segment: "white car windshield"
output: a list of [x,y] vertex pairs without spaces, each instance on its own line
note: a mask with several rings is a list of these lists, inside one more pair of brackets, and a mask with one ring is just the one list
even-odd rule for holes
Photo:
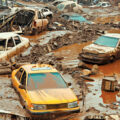
[[119,38],[110,37],[106,36],[102,36],[98,38],[94,43],[95,44],[104,46],[108,47],[112,47],[115,48],[116,47],[119,40]]

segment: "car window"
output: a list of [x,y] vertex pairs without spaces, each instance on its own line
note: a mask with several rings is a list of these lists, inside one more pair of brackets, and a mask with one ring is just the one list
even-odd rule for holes
[[41,14],[42,13],[38,12],[38,19],[41,19]]
[[66,15],[61,16],[66,20],[70,19],[69,18],[69,17],[70,16]]
[[69,9],[71,6],[70,5],[66,5],[65,8],[65,9]]
[[20,81],[21,76],[23,72],[23,69],[21,67],[18,72],[17,72],[15,76],[16,76],[16,78]]
[[15,46],[14,43],[12,36],[9,40],[8,38],[7,49],[9,49]]
[[76,7],[76,5],[77,4],[73,3],[72,2],[71,7]]
[[43,89],[58,88],[66,88],[67,86],[64,80],[59,73],[55,72],[56,73],[37,73],[29,74],[28,77],[28,81],[27,85],[29,90],[39,89]]
[[26,86],[26,72],[24,71],[21,78],[21,84],[25,86]]
[[16,45],[20,43],[21,43],[20,37],[18,36],[14,36],[15,43]]
[[46,9],[42,9],[42,12],[48,12],[48,10]]
[[98,38],[94,43],[95,44],[108,47],[113,47],[114,49],[117,45],[119,41],[119,39],[117,38],[106,36],[102,36]]
[[102,6],[106,6],[105,2],[104,4],[103,2]]
[[60,4],[56,7],[61,10],[64,9],[64,4]]
[[0,51],[4,51],[5,49],[6,43],[6,39],[0,39]]

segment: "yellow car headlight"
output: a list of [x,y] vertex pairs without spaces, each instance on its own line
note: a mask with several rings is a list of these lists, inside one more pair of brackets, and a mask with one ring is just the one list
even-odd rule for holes
[[35,110],[46,110],[46,105],[38,104],[32,104],[32,109]]
[[68,104],[68,108],[73,108],[78,107],[78,104],[76,100],[75,102],[69,103]]

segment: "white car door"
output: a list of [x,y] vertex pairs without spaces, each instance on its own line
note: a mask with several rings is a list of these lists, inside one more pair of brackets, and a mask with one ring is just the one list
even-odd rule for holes
[[24,46],[21,40],[21,37],[16,35],[16,36],[13,37],[13,38],[15,42],[16,48],[16,53],[18,53],[18,54],[23,51],[24,47],[23,49]]
[[16,47],[15,42],[12,37],[8,39],[7,40],[7,48],[6,46],[7,57],[9,58],[16,54]]

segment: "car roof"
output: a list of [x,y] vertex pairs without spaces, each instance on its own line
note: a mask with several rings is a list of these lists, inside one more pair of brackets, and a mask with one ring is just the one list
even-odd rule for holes
[[28,65],[23,65],[22,67],[28,74],[31,73],[43,73],[54,72],[58,72],[54,67],[48,64],[26,64]]
[[65,5],[75,3],[76,5],[76,2],[70,1],[65,1],[59,4],[64,4]]
[[98,2],[101,3],[110,3],[108,2]]
[[110,33],[103,35],[105,36],[117,38],[119,38],[120,40],[120,34],[116,33]]
[[11,32],[3,32],[5,33],[0,33],[0,39],[8,39],[9,38],[17,35],[18,37],[18,34]]

